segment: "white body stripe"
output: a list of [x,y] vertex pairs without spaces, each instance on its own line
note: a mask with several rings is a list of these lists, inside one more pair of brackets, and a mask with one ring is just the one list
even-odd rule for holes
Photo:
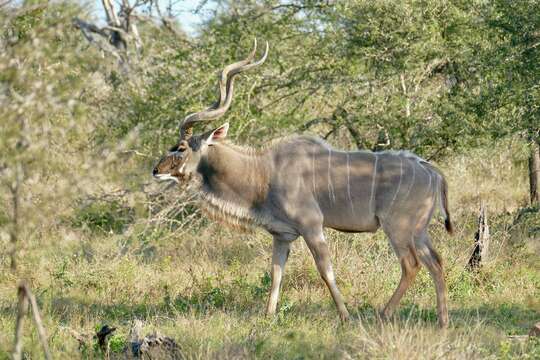
[[403,176],[403,160],[401,156],[400,159],[400,177],[397,189],[394,195],[390,205],[389,208],[389,214],[392,210],[393,206],[401,187]]
[[376,153],[374,154],[375,158],[374,167],[372,181],[370,198],[369,207],[371,212],[373,213],[375,210],[373,206],[373,204],[375,193],[375,187],[377,174],[378,156]]
[[346,161],[347,173],[347,194],[348,198],[351,208],[352,213],[355,217],[355,211],[354,204],[352,199],[350,181],[350,161],[349,154],[348,152],[346,153],[346,157],[347,163]]
[[332,203],[336,202],[335,201],[335,196],[334,189],[331,176],[331,161],[332,151],[329,147],[328,152],[328,184],[329,198]]

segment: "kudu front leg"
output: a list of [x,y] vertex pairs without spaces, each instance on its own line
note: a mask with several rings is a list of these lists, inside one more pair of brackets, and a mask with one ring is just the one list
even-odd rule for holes
[[321,229],[321,231],[313,234],[305,234],[304,238],[314,258],[319,273],[329,289],[337,308],[342,322],[346,322],[349,317],[349,313],[346,307],[342,296],[336,284],[334,273],[332,267],[328,246]]
[[281,240],[277,237],[274,237],[273,244],[273,250],[271,272],[271,288],[266,311],[267,316],[275,314],[277,305],[282,277],[285,265],[289,255],[291,242]]

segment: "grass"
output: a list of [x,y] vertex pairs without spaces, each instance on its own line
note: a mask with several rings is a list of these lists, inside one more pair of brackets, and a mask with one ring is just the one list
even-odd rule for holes
[[[11,274],[5,264],[0,279],[0,359],[7,358],[12,347],[16,305],[15,285],[18,277],[27,278],[41,308],[52,352],[57,359],[101,356],[92,346],[82,352],[70,332],[93,333],[104,323],[118,328],[111,342],[112,353],[120,353],[129,339],[129,331],[135,318],[143,321],[145,334],[156,331],[176,339],[186,357],[196,359],[270,358],[275,359],[348,358],[410,359],[456,358],[515,358],[532,359],[540,357],[539,339],[517,340],[508,336],[527,334],[530,327],[540,320],[540,288],[538,212],[522,210],[526,198],[522,164],[511,161],[508,151],[487,163],[479,163],[482,153],[457,157],[442,166],[449,175],[452,210],[455,216],[456,236],[448,237],[439,218],[434,220],[429,231],[445,263],[451,323],[447,331],[437,329],[434,286],[424,268],[404,298],[394,319],[384,324],[376,315],[393,292],[400,275],[398,264],[382,233],[354,235],[331,231],[327,232],[339,285],[352,316],[350,323],[341,326],[328,291],[320,279],[303,240],[295,242],[286,269],[278,314],[267,319],[263,312],[270,283],[268,271],[271,253],[271,238],[264,233],[239,234],[210,223],[198,223],[197,230],[172,231],[169,227],[151,225],[137,212],[125,210],[119,202],[109,209],[103,202],[75,207],[68,217],[43,228],[37,240],[26,245],[17,275]],[[472,247],[479,198],[487,201],[490,211],[492,241],[490,259],[477,273],[464,270]],[[25,326],[24,349],[29,358],[41,358],[37,334],[28,321]],[[517,224],[515,218],[524,212]]]

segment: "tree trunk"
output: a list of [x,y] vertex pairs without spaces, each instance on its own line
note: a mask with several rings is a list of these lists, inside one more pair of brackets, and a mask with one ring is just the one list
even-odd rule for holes
[[20,183],[19,182],[19,177],[17,174],[17,178],[13,187],[11,187],[12,203],[12,226],[10,232],[10,267],[12,272],[16,272],[17,268],[17,257],[19,230],[19,194]]
[[536,206],[540,205],[540,145],[535,141],[531,141],[531,151],[529,159],[529,172],[530,194],[530,201],[532,206]]

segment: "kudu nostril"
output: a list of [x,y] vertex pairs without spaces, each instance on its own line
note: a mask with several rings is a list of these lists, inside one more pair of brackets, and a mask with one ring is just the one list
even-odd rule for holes
[[157,175],[158,171],[157,167],[155,167],[152,172],[153,176]]

